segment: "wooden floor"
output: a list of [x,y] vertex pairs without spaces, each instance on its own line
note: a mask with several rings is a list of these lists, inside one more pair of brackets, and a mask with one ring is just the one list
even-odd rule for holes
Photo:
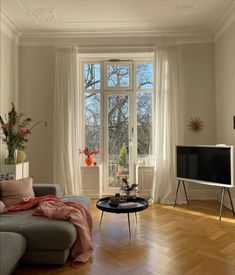
[[190,201],[190,206],[180,206],[173,208],[170,206],[155,204],[150,205],[148,209],[138,213],[138,222],[136,225],[134,214],[131,214],[132,239],[129,239],[127,219],[127,214],[118,214],[104,213],[103,221],[101,229],[98,228],[100,215],[100,211],[95,208],[95,200],[91,209],[94,224],[93,235],[94,252],[91,260],[84,266],[79,269],[73,269],[70,265],[69,260],[63,267],[23,266],[18,267],[14,275],[26,274],[30,275],[47,274],[53,275],[70,274],[114,275],[118,274],[147,275],[163,275],[167,274],[176,275],[188,274],[211,275],[231,275],[235,274],[235,218],[229,210],[224,209],[222,222],[218,221],[219,204],[217,202],[205,201]]

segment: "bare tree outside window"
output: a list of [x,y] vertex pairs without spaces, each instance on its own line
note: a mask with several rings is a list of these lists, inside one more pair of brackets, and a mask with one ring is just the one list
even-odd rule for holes
[[153,87],[153,64],[151,63],[137,63],[136,70],[136,85],[137,89],[152,89]]
[[92,150],[101,148],[100,147],[100,118],[100,93],[85,93],[84,96],[85,97],[84,104],[84,113],[85,133],[85,142],[86,146],[90,147]]
[[108,65],[107,68],[107,87],[113,88],[114,87],[128,87],[129,85],[129,74],[130,74],[129,70],[129,66],[125,65]]
[[85,64],[84,67],[84,86],[85,90],[100,90],[100,64]]
[[[109,187],[117,187],[118,181],[116,177],[119,153],[124,143],[129,156],[129,122],[130,124],[129,103],[129,95],[116,95],[108,94],[107,99],[107,116],[108,142],[107,147],[109,171]],[[135,71],[136,83],[136,97],[136,111],[137,117],[136,121],[137,137],[137,154],[139,158],[145,157],[151,154],[152,146],[152,94],[151,90],[153,87],[153,63],[137,63]],[[101,139],[100,135],[101,129],[101,100],[103,91],[101,89],[101,68],[100,64],[84,64],[84,86],[85,90],[84,97],[85,145],[95,149],[99,149],[101,144]],[[108,65],[104,70],[107,74],[107,87],[119,88],[129,86],[130,80],[130,76],[129,65]],[[129,161],[126,168],[129,169]]]
[[137,152],[139,157],[143,157],[151,154],[152,140],[152,94],[150,93],[137,93]]

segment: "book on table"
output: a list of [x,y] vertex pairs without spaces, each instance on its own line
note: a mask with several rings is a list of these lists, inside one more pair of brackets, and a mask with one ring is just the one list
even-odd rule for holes
[[125,202],[123,203],[119,203],[118,208],[132,208],[137,207],[137,203],[133,202]]

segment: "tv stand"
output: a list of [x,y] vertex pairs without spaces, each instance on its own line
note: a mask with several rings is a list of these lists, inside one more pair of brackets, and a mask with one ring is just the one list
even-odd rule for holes
[[221,190],[221,194],[222,192],[221,196],[220,211],[219,221],[220,219],[221,221],[223,207],[224,201],[224,196],[226,190],[228,193],[231,206],[233,214],[234,216],[235,214],[233,203],[231,198],[231,194],[229,188],[227,187],[222,187]]
[[181,182],[182,182],[183,186],[186,199],[187,204],[188,206],[189,202],[186,189],[185,186],[185,184],[183,180],[178,180],[178,183],[176,193],[175,199],[173,207],[175,208],[177,200],[178,193]]
[[[224,203],[224,196],[226,190],[228,193],[229,198],[233,214],[234,216],[235,214],[234,208],[233,204],[230,191],[228,187],[222,187],[221,190],[221,198],[220,205],[219,220],[221,221],[222,216],[222,212]],[[187,203],[188,206],[189,202],[186,189],[185,186],[185,182],[182,180],[178,180],[177,188],[176,193],[175,200],[173,206],[175,208],[177,201],[178,192],[180,187],[181,182],[182,183],[186,199]]]

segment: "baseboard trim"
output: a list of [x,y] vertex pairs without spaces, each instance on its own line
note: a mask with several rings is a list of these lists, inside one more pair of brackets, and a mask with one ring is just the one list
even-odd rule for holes
[[218,199],[218,190],[208,190],[202,189],[204,190],[188,190],[189,200],[214,200]]

